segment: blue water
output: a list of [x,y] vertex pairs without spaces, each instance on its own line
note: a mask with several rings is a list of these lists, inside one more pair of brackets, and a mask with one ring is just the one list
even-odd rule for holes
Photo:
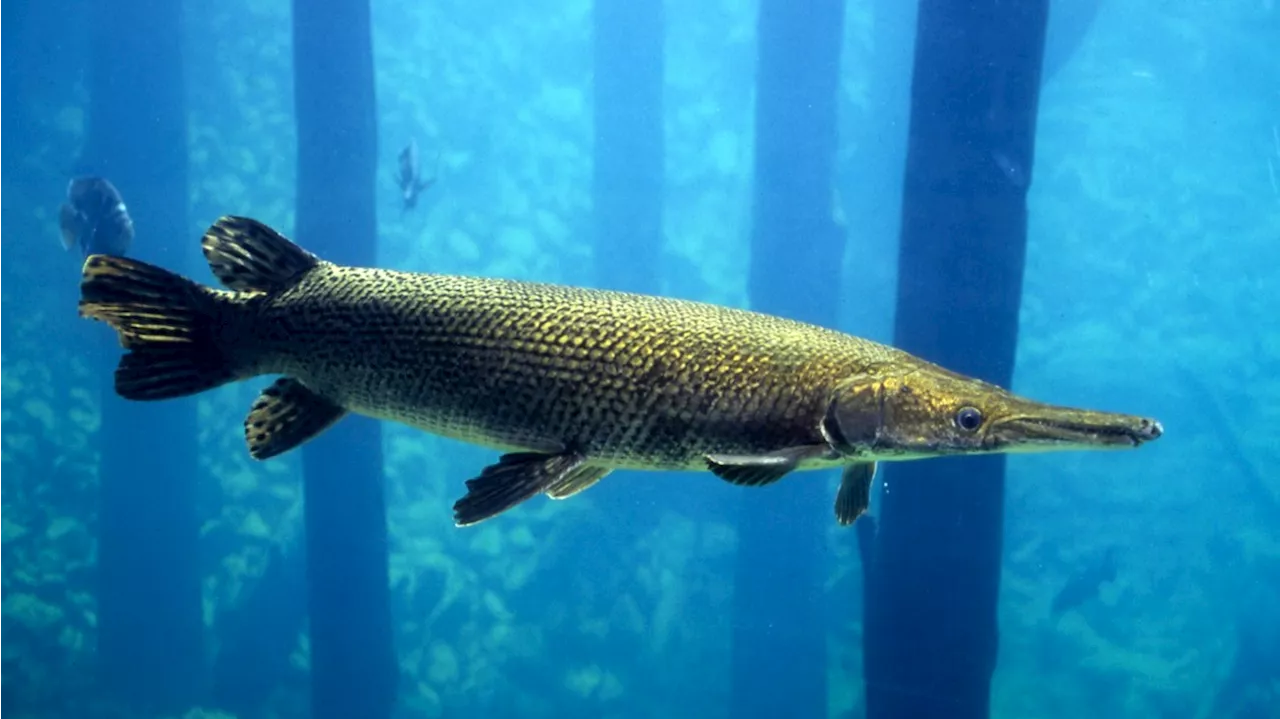
[[[997,664],[990,685],[992,717],[1280,717],[1280,480],[1275,473],[1280,419],[1280,125],[1280,8],[1271,0],[1153,2],[1149,0],[1054,0],[1048,31],[1033,168],[1006,167],[1030,184],[1028,237],[1013,390],[1052,402],[1158,416],[1167,435],[1136,452],[1016,456],[1007,461]],[[102,426],[116,351],[104,328],[76,317],[80,256],[58,247],[57,212],[85,142],[92,71],[91,14],[87,0],[53,0],[4,7],[3,304],[3,710],[14,717],[307,717],[308,662],[301,453],[257,464],[244,451],[241,420],[266,377],[218,389],[189,402],[198,456],[143,442],[154,404],[130,409],[138,427]],[[817,502],[780,503],[784,488],[736,489],[704,473],[620,473],[567,503],[536,499],[476,528],[454,528],[449,507],[496,454],[387,423],[381,426],[391,617],[398,670],[396,717],[730,717],[734,688],[754,683],[782,693],[806,691],[816,666],[827,717],[865,717],[861,565],[855,535],[829,521],[837,476],[828,472],[785,479],[820,484]],[[377,264],[390,268],[601,285],[592,221],[592,56],[590,0],[432,3],[381,0],[372,4],[377,110]],[[751,248],[756,2],[665,3],[663,238],[648,291],[745,308]],[[280,0],[186,3],[182,38],[188,169],[185,235],[162,236],[140,223],[131,253],[213,283],[197,248],[200,233],[221,214],[249,215],[293,234],[297,179],[293,68],[290,3]],[[200,578],[187,606],[204,644],[182,676],[189,701],[157,710],[104,684],[98,644],[101,457],[130,432],[158,462],[192,467],[198,565],[173,570]],[[915,12],[904,3],[847,3],[837,100],[838,133],[832,212],[848,231],[837,319],[840,329],[884,342],[893,340],[899,231]],[[822,533],[822,555],[796,558],[820,567],[812,603],[776,617],[742,616],[734,599],[749,503]],[[792,632],[821,632],[820,652],[784,658],[793,671],[744,675],[733,653],[760,632],[789,642]],[[394,180],[397,152],[412,137],[437,182],[405,213]],[[138,543],[171,506],[135,502]],[[136,220],[161,211],[145,189],[121,188]],[[174,640],[139,624],[136,652]],[[232,663],[224,653],[235,637],[260,640]],[[139,154],[132,175],[167,172]],[[805,285],[779,267],[780,295]],[[1054,600],[1072,584],[1083,589],[1061,612]],[[147,141],[146,123],[118,143]],[[768,557],[786,557],[798,548],[780,543]],[[126,675],[131,653],[110,657]]]

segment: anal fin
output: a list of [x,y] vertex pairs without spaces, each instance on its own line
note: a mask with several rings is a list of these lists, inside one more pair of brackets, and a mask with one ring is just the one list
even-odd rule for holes
[[802,461],[826,455],[831,452],[826,445],[808,445],[789,448],[762,455],[738,455],[716,454],[707,455],[705,459],[709,471],[728,482],[742,486],[764,486],[780,480],[784,476],[797,468]]
[[530,452],[516,452],[503,455],[498,462],[485,468],[478,477],[466,481],[468,493],[454,504],[455,524],[460,527],[474,524],[490,518],[554,487],[570,483],[576,470],[582,469],[586,457],[576,452],[553,454]]
[[610,472],[611,468],[584,465],[567,473],[548,487],[545,492],[548,497],[554,500],[564,500],[586,490],[598,482]]
[[870,489],[876,470],[876,462],[865,462],[846,466],[843,472],[835,503],[835,512],[838,523],[842,526],[849,526],[869,508]]
[[336,422],[346,413],[345,409],[307,388],[297,379],[285,377],[276,381],[262,392],[253,404],[245,421],[245,435],[251,457],[262,460],[281,454],[311,439]]

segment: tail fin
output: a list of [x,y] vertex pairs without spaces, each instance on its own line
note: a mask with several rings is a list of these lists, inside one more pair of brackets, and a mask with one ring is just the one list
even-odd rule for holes
[[82,316],[104,321],[119,333],[121,344],[128,350],[115,372],[115,391],[124,398],[136,400],[157,400],[189,395],[213,388],[235,379],[231,364],[218,344],[215,331],[219,323],[219,305],[224,301],[214,291],[169,271],[140,261],[114,256],[90,255],[83,266],[79,310]]
[[230,289],[238,291],[278,292],[295,284],[300,277],[320,262],[316,256],[304,250],[267,225],[252,219],[227,215],[220,218],[208,229],[202,241],[203,251],[215,275]]

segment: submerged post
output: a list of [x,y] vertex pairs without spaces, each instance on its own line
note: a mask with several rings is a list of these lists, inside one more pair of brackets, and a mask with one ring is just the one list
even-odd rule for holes
[[593,9],[594,103],[593,206],[596,279],[604,288],[640,292],[656,292],[659,252],[662,244],[664,148],[663,123],[663,0],[595,0]]
[[[200,568],[198,558],[199,519],[196,510],[197,454],[196,399],[186,398],[157,403],[138,403],[119,398],[109,382],[103,389],[101,410],[97,571],[98,675],[105,698],[140,715],[181,714],[201,702],[205,683]],[[137,233],[128,255],[181,271],[188,238],[187,121],[184,96],[182,3],[178,0],[125,0],[89,5],[92,44],[85,145],[78,172],[106,177],[122,192]],[[94,326],[103,333],[102,362],[114,369],[121,355],[113,332]]]
[[[1048,0],[923,0],[919,7],[901,236],[895,345],[962,373],[1007,386],[1013,374],[1026,238],[1026,196],[1030,182]],[[989,715],[989,693],[998,642],[996,613],[1001,559],[1004,462],[1002,455],[885,464],[883,478],[892,490],[882,495],[864,616],[865,672],[868,718],[884,719],[908,716],[978,719]]]
[[[844,0],[814,0],[805,4],[781,0],[762,0],[759,10],[755,124],[754,202],[749,293],[752,309],[828,326],[836,325],[845,234],[832,217],[832,195],[836,142],[836,108]],[[826,715],[826,634],[823,587],[826,558],[824,535],[834,520],[835,479],[825,483],[816,477],[774,484],[766,491],[743,492],[734,596],[731,717],[820,717]]]
[[[399,670],[392,639],[380,425],[373,419],[349,416],[303,447],[306,557],[311,648],[311,716],[320,719],[384,719],[392,713]],[[337,263],[370,266],[376,263],[377,233],[375,204],[377,153],[376,114],[369,0],[293,0],[295,104],[298,135],[296,240],[319,256]]]

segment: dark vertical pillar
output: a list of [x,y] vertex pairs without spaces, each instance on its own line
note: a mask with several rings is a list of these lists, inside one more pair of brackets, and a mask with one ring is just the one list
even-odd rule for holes
[[[98,661],[103,691],[112,699],[146,714],[179,714],[200,701],[204,683],[202,606],[198,554],[199,522],[195,507],[197,468],[196,400],[188,398],[156,403],[135,403],[118,398],[109,384],[103,388],[98,536]],[[195,250],[187,219],[187,141],[184,99],[181,0],[119,0],[89,4],[92,25],[87,134],[79,171],[108,177],[126,198],[137,231],[130,255],[170,268],[182,269],[186,250]],[[104,333],[102,363],[114,369],[121,351]]]
[[[1012,378],[1026,238],[1026,199],[1033,159],[1034,133],[1048,0],[923,0],[919,8],[900,252],[895,342],[902,348],[966,374],[1007,385]],[[871,583],[863,618],[868,717],[943,717],[959,719],[986,717],[998,643],[996,615],[1001,553],[1004,463],[1000,456],[887,464],[883,477],[892,490],[882,496]]]
[[[762,0],[759,11],[755,128],[754,206],[749,289],[751,308],[829,326],[836,324],[845,236],[832,217],[832,189],[836,144],[836,105],[844,7],[842,0]],[[824,534],[832,518],[835,478],[829,480],[784,481],[765,490],[743,492],[734,598],[731,717],[820,717],[826,714],[826,635],[822,585],[826,566]]]
[[596,0],[593,9],[594,77],[594,112],[593,201],[596,280],[603,288],[651,293],[656,289],[659,252],[662,244],[664,151],[663,120],[663,0]]
[[[306,541],[311,649],[311,716],[320,719],[377,719],[391,715],[399,669],[392,642],[380,425],[364,417],[348,417],[303,447]],[[335,262],[368,266],[376,263],[377,234],[375,204],[377,152],[376,114],[369,0],[293,0],[295,99],[298,139],[296,240],[320,256]]]

